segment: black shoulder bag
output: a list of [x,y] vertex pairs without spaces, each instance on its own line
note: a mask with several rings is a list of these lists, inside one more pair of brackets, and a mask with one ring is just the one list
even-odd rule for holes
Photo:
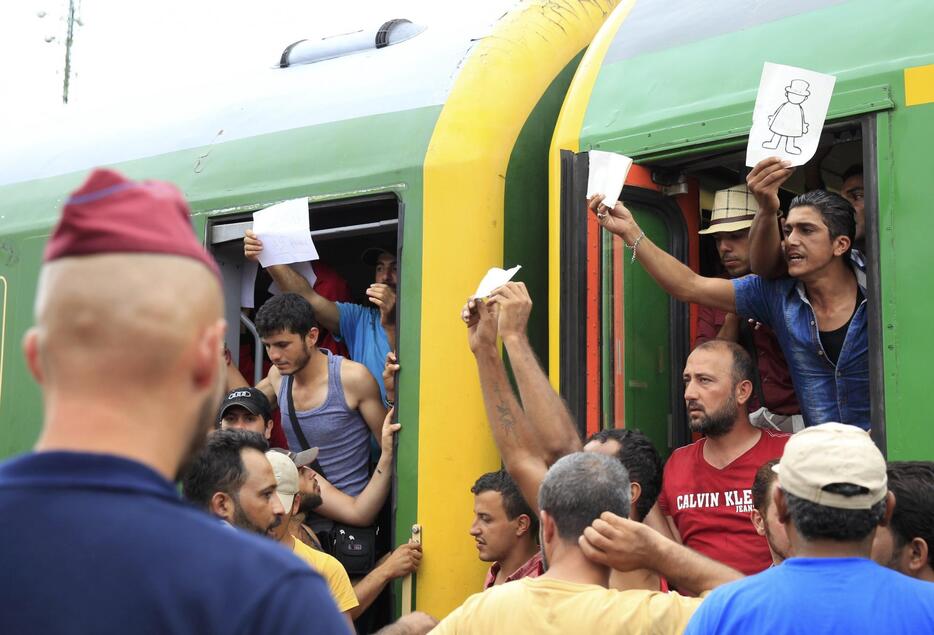
[[[340,561],[351,578],[364,576],[372,570],[375,564],[376,540],[378,525],[366,527],[356,527],[333,521],[331,527],[317,534],[325,551]],[[288,412],[293,431],[303,451],[309,449],[310,445],[300,426],[296,415],[292,393],[294,375],[288,375],[286,381]],[[317,458],[310,467],[323,477],[327,478]]]

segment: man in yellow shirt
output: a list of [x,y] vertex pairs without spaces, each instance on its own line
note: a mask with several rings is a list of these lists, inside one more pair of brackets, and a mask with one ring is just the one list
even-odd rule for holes
[[[621,571],[652,567],[684,591],[701,593],[743,576],[737,572],[665,538],[647,526],[627,519],[630,506],[629,474],[617,460],[601,454],[577,452],[559,459],[548,471],[539,491],[542,549],[548,567],[545,575],[504,584],[470,597],[431,632],[438,634],[534,633],[538,634],[591,633],[681,633],[701,600],[671,593],[643,590],[618,591],[607,588],[611,564]],[[626,553],[618,553],[623,544]]]
[[277,484],[276,493],[282,504],[285,514],[280,524],[273,529],[273,535],[281,543],[306,562],[325,579],[338,607],[345,615],[353,630],[353,624],[350,611],[359,605],[358,601],[346,571],[334,557],[314,549],[295,539],[289,531],[290,518],[298,512],[301,501],[299,472],[294,462],[287,454],[271,449],[266,456],[273,468]]

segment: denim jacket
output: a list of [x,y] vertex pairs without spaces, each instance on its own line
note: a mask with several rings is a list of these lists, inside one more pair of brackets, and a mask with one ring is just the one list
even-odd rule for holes
[[865,273],[858,267],[853,267],[864,298],[857,308],[850,323],[836,365],[829,361],[821,344],[815,315],[807,297],[804,283],[792,278],[769,280],[753,274],[733,280],[737,315],[752,318],[768,326],[773,330],[785,356],[806,425],[810,426],[832,421],[855,425],[867,430],[870,426],[869,354]]

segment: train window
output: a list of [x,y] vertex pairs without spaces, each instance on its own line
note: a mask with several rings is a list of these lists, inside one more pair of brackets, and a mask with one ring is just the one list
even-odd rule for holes
[[[364,292],[374,279],[374,267],[364,262],[362,256],[369,247],[377,247],[398,252],[401,204],[393,194],[309,204],[309,224],[320,258],[314,265],[319,284],[328,287],[323,296],[334,291],[336,301],[347,301],[370,305]],[[245,230],[253,225],[250,211],[216,219],[208,229],[212,250],[222,269],[227,307],[228,333],[227,342],[241,368],[251,371],[243,375],[252,381],[263,375],[259,365],[254,364],[256,359],[263,359],[262,351],[249,322],[253,307],[259,307],[271,296],[273,288],[270,276],[260,268],[253,277],[250,265],[244,260],[242,240]],[[324,336],[323,341],[329,348],[342,349]]]
[[[857,243],[866,260],[870,355],[870,381],[872,433],[880,447],[885,448],[884,406],[883,402],[881,354],[881,322],[879,300],[879,268],[876,245],[878,241],[875,159],[874,155],[875,117],[871,116],[829,123],[825,126],[817,156],[806,166],[800,167],[779,193],[784,210],[795,195],[811,189],[823,188],[840,192],[845,177],[853,166],[864,166],[865,206],[865,237],[858,237]],[[684,176],[691,185],[691,191],[699,191],[700,228],[707,226],[715,192],[744,182],[749,169],[745,167],[745,146],[705,154],[686,156],[651,164],[651,169],[658,173],[677,173]],[[720,264],[713,236],[689,237],[689,241],[697,240],[697,271],[706,276],[727,275]],[[686,348],[681,353],[683,360],[689,352]]]

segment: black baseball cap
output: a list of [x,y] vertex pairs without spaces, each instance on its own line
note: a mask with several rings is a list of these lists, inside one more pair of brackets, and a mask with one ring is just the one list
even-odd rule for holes
[[361,255],[361,260],[366,264],[374,267],[378,264],[379,258],[383,253],[389,254],[394,258],[396,258],[396,253],[395,248],[389,245],[379,245],[375,246],[372,246],[364,250]]
[[240,387],[229,392],[223,400],[221,405],[219,418],[222,419],[227,409],[233,406],[239,406],[244,408],[254,415],[258,415],[263,417],[265,422],[272,418],[271,408],[268,400],[264,393],[255,388],[249,387]]

